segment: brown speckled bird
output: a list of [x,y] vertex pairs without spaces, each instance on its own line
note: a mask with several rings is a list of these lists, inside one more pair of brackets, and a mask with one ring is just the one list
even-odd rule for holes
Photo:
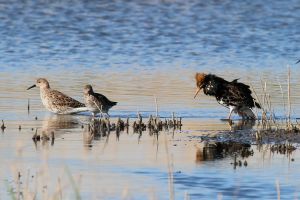
[[94,92],[92,86],[90,85],[86,85],[84,88],[84,97],[85,103],[89,110],[89,111],[93,113],[93,116],[100,112],[101,114],[106,113],[109,117],[108,113],[109,109],[117,104],[117,102],[110,101],[108,98],[101,94],[97,93]]
[[40,79],[37,79],[36,84],[33,85],[26,90],[28,90],[35,87],[39,87],[40,89],[40,95],[42,102],[46,109],[50,111],[51,112],[58,114],[72,114],[80,112],[88,111],[87,107],[82,103],[56,90],[51,89],[49,83],[46,79],[42,78],[38,78]]
[[238,78],[230,82],[225,80],[222,78],[212,74],[196,73],[195,79],[196,79],[197,90],[194,99],[202,88],[204,93],[204,94],[215,97],[218,103],[230,109],[228,119],[230,120],[232,113],[236,113],[244,119],[254,119],[256,118],[251,108],[257,107],[258,108],[262,108],[254,99],[251,94],[252,93],[249,86],[245,84],[238,82]]

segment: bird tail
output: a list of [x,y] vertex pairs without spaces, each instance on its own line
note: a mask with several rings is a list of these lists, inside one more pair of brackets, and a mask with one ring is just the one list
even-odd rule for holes
[[113,106],[117,105],[118,102],[111,102],[111,106]]
[[253,120],[257,118],[256,117],[252,110],[250,108],[246,107],[243,107],[245,108],[239,110],[238,115],[242,117],[242,118],[251,119]]

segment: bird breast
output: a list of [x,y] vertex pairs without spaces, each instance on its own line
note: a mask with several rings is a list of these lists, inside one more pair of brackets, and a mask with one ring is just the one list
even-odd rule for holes
[[94,104],[98,103],[97,99],[92,95],[88,94],[86,95],[85,96],[85,102],[87,107],[93,108],[97,108],[97,105]]
[[52,111],[51,101],[49,96],[48,93],[50,92],[43,90],[40,91],[40,95],[42,102],[42,103],[46,108],[47,109],[50,111]]

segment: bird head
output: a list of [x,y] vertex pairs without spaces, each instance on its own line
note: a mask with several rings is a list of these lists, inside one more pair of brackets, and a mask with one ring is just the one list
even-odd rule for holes
[[197,89],[196,92],[194,96],[195,99],[196,97],[202,88],[203,88],[204,82],[206,75],[207,74],[201,73],[196,73],[196,74],[195,76]]
[[38,80],[37,78],[36,84],[33,85],[26,89],[28,90],[32,88],[37,87],[44,89],[45,88],[50,88],[49,83],[45,78],[39,78]]
[[85,85],[84,88],[84,94],[89,94],[93,92],[92,86],[90,85]]

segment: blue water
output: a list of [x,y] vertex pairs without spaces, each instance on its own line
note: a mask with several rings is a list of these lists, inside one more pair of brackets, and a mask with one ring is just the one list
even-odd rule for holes
[[298,42],[300,31],[299,27],[300,15],[298,11],[300,7],[299,1],[295,0],[285,1],[212,1],[206,2],[188,1],[75,1],[8,1],[0,3],[0,35],[2,39],[0,45],[1,59],[0,64],[2,69],[8,70],[12,68],[18,69],[46,68],[50,69],[64,67],[74,69],[105,68],[140,69],[158,68],[176,63],[181,67],[212,67],[216,69],[223,67],[261,68],[270,67],[280,68],[287,64],[293,64],[300,55]]
[[[193,127],[198,126],[197,131],[210,131],[201,129],[210,125],[214,128],[222,122],[208,123],[204,121],[226,118],[228,110],[222,107],[211,97],[200,95],[198,99],[193,99],[195,88],[194,76],[195,72],[213,73],[230,80],[238,78],[243,82],[253,85],[258,97],[262,99],[262,88],[266,81],[267,91],[271,96],[273,107],[277,117],[285,117],[287,112],[287,65],[292,69],[291,86],[292,117],[300,117],[300,71],[295,63],[300,57],[299,37],[300,33],[300,0],[278,1],[260,1],[256,0],[236,1],[225,0],[203,1],[189,0],[185,1],[167,0],[126,1],[118,0],[113,1],[47,0],[20,0],[0,1],[0,116],[8,125],[4,139],[0,146],[10,145],[7,149],[0,150],[0,157],[8,162],[13,162],[7,153],[16,146],[9,133],[13,132],[15,138],[20,137],[17,127],[21,124],[28,135],[21,135],[24,140],[30,140],[33,133],[30,129],[58,122],[45,119],[49,114],[41,103],[38,89],[26,90],[38,77],[44,77],[49,80],[51,87],[61,91],[81,101],[83,100],[83,85],[92,84],[96,92],[102,93],[119,104],[110,111],[112,117],[134,117],[138,111],[145,116],[155,113],[155,97],[157,97],[160,117],[169,117],[172,113],[193,121]],[[272,199],[277,197],[275,181],[279,180],[282,185],[282,199],[289,199],[299,194],[299,177],[298,168],[299,152],[294,155],[296,159],[295,164],[290,164],[289,158],[279,155],[265,159],[263,152],[257,152],[248,168],[233,170],[229,159],[204,162],[200,167],[193,162],[178,162],[175,168],[183,172],[174,175],[174,185],[177,197],[183,198],[184,191],[188,191],[192,199],[207,198],[216,199],[219,193],[226,199],[249,199],[253,198]],[[154,185],[158,184],[157,195],[167,199],[169,194],[167,190],[167,172],[152,162],[152,169],[135,165],[128,167],[126,172],[118,171],[117,175],[124,176],[123,181],[135,177],[134,182],[143,185],[141,179],[145,178]],[[82,146],[81,129],[72,127],[65,134],[72,133],[71,142],[78,141],[71,148],[62,142],[63,149],[80,161],[71,169],[77,175],[83,168],[88,178],[90,170],[88,163],[76,157],[76,149]],[[40,162],[39,158],[33,158],[25,154],[23,158],[25,167],[30,166],[31,159]],[[124,162],[115,157],[113,165],[108,161],[109,167],[116,168]],[[89,184],[84,184],[82,194],[90,198]],[[134,169],[148,172],[151,176],[136,174]],[[136,193],[135,197],[145,197],[150,196],[141,191]],[[30,113],[26,112],[28,99],[30,99]],[[257,163],[272,162],[268,165],[262,165],[256,168]],[[66,156],[66,164],[73,163],[71,158]],[[57,163],[49,161],[50,165],[58,168]],[[88,112],[78,116],[87,119]],[[135,162],[138,158],[132,157],[128,162]],[[3,189],[0,197],[7,195]],[[111,175],[116,172],[103,170]],[[0,174],[8,169],[1,168]],[[34,148],[30,150],[32,154],[36,153]],[[114,195],[117,200],[122,195]],[[165,187],[162,192],[158,186]],[[91,173],[99,172],[98,168]],[[187,126],[185,131],[191,131]],[[137,149],[141,146],[135,143]],[[132,189],[142,189],[137,186]],[[33,120],[37,115],[38,121]],[[199,118],[199,123],[194,123]],[[102,165],[96,162],[96,166]]]

